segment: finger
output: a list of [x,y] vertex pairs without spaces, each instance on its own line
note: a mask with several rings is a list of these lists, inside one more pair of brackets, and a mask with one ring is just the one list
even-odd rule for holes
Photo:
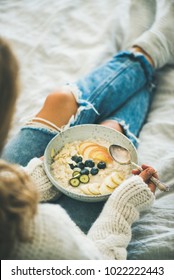
[[141,166],[143,170],[150,168],[152,168],[154,171],[155,172],[151,175],[158,179],[159,178],[156,170],[150,166],[145,164],[144,164]]
[[152,176],[158,179],[159,179],[159,177],[157,171],[155,171]]
[[153,168],[151,166],[146,164],[142,164],[142,166],[141,166],[143,170],[147,169],[148,168]]
[[156,174],[156,171],[151,167],[149,167],[147,168],[141,172],[139,176],[146,182],[152,177],[155,172]]
[[132,174],[137,175],[138,175],[142,172],[138,169],[133,169],[132,172]]
[[150,181],[149,180],[148,186],[153,193],[155,193],[156,187],[154,184],[155,183],[153,183]]
[[139,176],[144,180],[144,182],[148,184],[148,186],[153,193],[155,193],[156,187],[154,183],[153,182],[152,183],[150,179],[153,175],[155,171],[152,167],[147,167],[144,171],[143,170]]

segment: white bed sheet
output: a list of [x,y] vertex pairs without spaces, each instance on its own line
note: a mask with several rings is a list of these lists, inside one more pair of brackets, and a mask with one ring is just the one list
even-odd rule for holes
[[[75,0],[71,1],[67,0],[52,1],[44,0],[1,0],[0,5],[0,34],[11,41],[20,62],[21,70],[21,92],[10,137],[18,131],[25,119],[34,114],[38,111],[48,93],[57,89],[59,85],[67,82],[72,82],[109,58],[120,49],[126,21],[127,1],[111,0]],[[129,246],[129,258],[150,259],[174,259],[174,144],[174,69],[171,65],[158,72],[158,86],[157,93],[154,99],[148,119],[140,135],[140,144],[138,150],[140,163],[146,163],[155,167],[159,172],[160,177],[163,181],[171,186],[170,192],[166,193],[157,192],[157,199],[151,211],[143,214],[139,222],[134,225],[132,242]]]

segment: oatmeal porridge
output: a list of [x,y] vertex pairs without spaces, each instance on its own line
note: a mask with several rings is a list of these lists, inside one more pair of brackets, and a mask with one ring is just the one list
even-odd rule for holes
[[59,153],[55,154],[53,149],[52,156],[53,161],[51,167],[51,171],[54,177],[58,182],[61,186],[72,192],[80,194],[89,195],[104,195],[112,193],[114,189],[120,185],[130,174],[130,166],[122,166],[115,162],[110,155],[108,149],[111,144],[101,139],[89,139],[84,141],[74,141],[74,142],[65,144]]

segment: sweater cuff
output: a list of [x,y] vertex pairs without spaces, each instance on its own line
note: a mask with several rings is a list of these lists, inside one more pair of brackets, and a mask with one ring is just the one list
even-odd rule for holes
[[153,202],[155,197],[153,193],[151,191],[148,186],[143,180],[140,176],[136,175],[137,176],[132,176],[127,180],[124,181],[114,192],[109,199],[112,206],[112,207],[120,209],[124,209],[124,205],[129,204],[130,204],[134,207],[139,211],[143,211],[152,205]]
[[43,162],[41,159],[37,158],[33,158],[24,169],[30,176],[36,186],[37,189],[40,195],[40,201],[42,202],[55,201],[61,196],[61,192],[55,187],[54,187],[49,179],[46,174],[43,166]]
[[[154,35],[152,31],[145,31],[140,37],[136,39],[132,42],[132,46],[137,46],[139,47],[149,55],[152,59],[154,63],[155,69],[158,69],[162,67],[167,63],[165,53],[161,47],[161,43],[157,36]],[[166,47],[167,49],[167,46]]]
[[28,165],[22,168],[29,174],[31,174],[37,166],[38,166],[42,165],[43,161],[41,159],[37,158],[33,158],[28,164]]

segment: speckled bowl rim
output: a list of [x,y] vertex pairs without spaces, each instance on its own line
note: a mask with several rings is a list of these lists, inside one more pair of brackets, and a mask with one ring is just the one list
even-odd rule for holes
[[50,166],[52,162],[51,151],[53,148],[57,154],[62,148],[66,144],[78,140],[83,140],[99,138],[103,139],[110,142],[112,144],[116,144],[121,145],[129,150],[131,155],[131,160],[136,163],[138,159],[137,154],[136,148],[128,138],[124,135],[119,132],[115,131],[114,129],[99,125],[95,124],[83,124],[85,125],[80,125],[69,128],[61,132],[52,139],[48,144],[45,150],[44,157],[44,168],[47,175],[50,180],[54,186],[64,194],[74,199],[86,202],[98,202],[107,200],[110,194],[104,195],[88,195],[75,193],[68,190],[59,183],[53,176],[50,170]]

